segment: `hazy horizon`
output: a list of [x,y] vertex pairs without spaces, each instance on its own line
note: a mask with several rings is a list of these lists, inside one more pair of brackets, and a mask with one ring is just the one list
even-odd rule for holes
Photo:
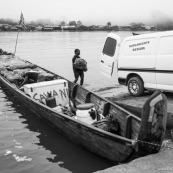
[[70,21],[76,21],[80,20],[83,24],[88,25],[97,24],[104,25],[108,22],[111,22],[112,25],[127,25],[133,22],[140,22],[145,24],[156,25],[160,23],[166,23],[173,22],[173,12],[172,8],[173,2],[172,0],[126,0],[89,0],[85,1],[79,0],[46,0],[17,0],[13,1],[9,0],[1,0],[0,13],[0,18],[9,18],[18,21],[20,17],[21,12],[23,13],[25,21],[28,22],[42,20],[49,20],[52,22],[58,23],[61,21],[69,22]]

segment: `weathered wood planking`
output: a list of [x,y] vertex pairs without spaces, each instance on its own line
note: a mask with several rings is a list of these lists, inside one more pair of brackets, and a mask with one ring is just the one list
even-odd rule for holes
[[99,113],[104,115],[105,116],[109,114],[109,113],[113,115],[116,119],[117,118],[120,124],[120,135],[122,136],[126,136],[126,127],[124,126],[128,125],[130,127],[128,131],[130,131],[127,133],[131,133],[128,136],[129,139],[133,138],[133,139],[137,137],[139,131],[140,125],[140,121],[133,118],[131,118],[131,122],[125,123],[126,121],[127,116],[129,116],[129,113],[126,113],[117,107],[116,108],[113,104],[111,107],[111,103],[109,101],[102,99],[100,99],[100,97],[91,92],[89,92],[78,85],[74,85],[72,90],[74,93],[74,87],[75,89],[75,94],[72,94],[72,97],[76,97],[75,98],[76,103],[85,103],[87,99],[87,103],[92,103],[94,104],[96,109],[98,112]]
[[[75,105],[82,103],[93,103],[95,107],[99,114],[106,116],[110,114],[117,119],[120,125],[120,135],[116,135],[87,124],[67,115],[60,113],[58,113],[44,104],[40,103],[28,96],[22,91],[18,89],[15,85],[10,83],[7,79],[0,75],[0,79],[24,104],[47,122],[55,127],[58,131],[64,135],[69,139],[74,142],[91,151],[101,156],[116,162],[124,162],[128,158],[129,158],[134,151],[134,139],[136,139],[140,133],[141,119],[137,117],[121,107],[89,91],[82,87],[67,80],[69,85],[69,97]],[[42,69],[55,75],[57,79],[66,79],[43,68]]]
[[[123,162],[132,154],[133,150],[132,142],[131,141],[127,139],[107,132],[94,127],[92,127],[84,123],[78,121],[66,115],[58,113],[58,114],[50,108],[49,108],[27,96],[21,91],[16,88],[15,86],[11,85],[6,81],[2,78],[0,76],[0,78],[13,93],[14,94],[29,108],[33,111],[39,116],[55,127],[60,132],[72,141],[97,154],[108,159],[113,160],[111,161]],[[97,100],[95,96],[93,96],[93,100]],[[105,99],[102,104],[106,103]]]
[[132,118],[131,129],[131,139],[136,139],[137,135],[138,136],[140,128],[141,122],[140,117],[139,120],[133,119]]
[[[142,115],[142,119],[139,133],[138,138],[138,147],[142,155],[146,155],[149,153],[156,153],[160,150],[165,133],[166,129],[167,113],[167,99],[165,95],[159,91],[156,91],[148,98],[143,107]],[[153,143],[157,145],[152,145]],[[147,141],[147,145],[146,143]]]

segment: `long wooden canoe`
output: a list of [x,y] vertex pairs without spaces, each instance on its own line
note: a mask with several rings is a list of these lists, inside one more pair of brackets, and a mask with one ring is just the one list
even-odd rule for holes
[[[57,80],[60,79],[64,79],[68,81],[68,85],[69,99],[76,105],[83,103],[93,103],[95,108],[97,112],[105,117],[110,114],[118,120],[120,128],[119,130],[119,134],[115,134],[101,129],[93,126],[74,118],[62,113],[59,113],[53,109],[29,96],[25,94],[24,90],[20,89],[13,83],[12,83],[5,77],[0,72],[0,78],[1,82],[15,94],[27,107],[33,111],[39,116],[45,120],[50,124],[56,127],[57,130],[69,139],[75,143],[83,147],[88,150],[112,161],[120,162],[124,162],[135,152],[135,148],[138,142],[138,135],[140,132],[141,123],[141,119],[119,106],[106,99],[101,97],[74,83],[68,80],[41,67],[37,66],[38,67],[46,72],[51,74],[55,76]],[[1,71],[7,67],[5,61],[4,65],[0,60],[1,64]],[[32,63],[19,59],[26,63],[32,64]],[[162,140],[161,138],[159,142]],[[8,67],[9,70],[9,64]],[[141,134],[144,135],[144,133]]]

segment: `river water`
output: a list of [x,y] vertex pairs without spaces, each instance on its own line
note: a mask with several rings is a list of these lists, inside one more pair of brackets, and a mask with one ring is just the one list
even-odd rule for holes
[[[54,129],[38,118],[37,115],[32,112],[28,109],[6,88],[0,82],[0,173],[51,173],[60,172],[89,173],[108,168],[116,164],[111,162],[96,155],[80,147],[68,140]],[[16,50],[16,55],[37,64],[70,80],[74,80],[72,68],[72,58],[74,54],[74,49],[79,48],[81,51],[81,57],[85,59],[88,63],[88,70],[85,75],[84,87],[93,91],[98,89],[116,85],[116,80],[110,80],[100,74],[99,69],[100,58],[106,37],[109,32],[19,32]],[[17,32],[0,32],[0,48],[9,52],[14,52],[17,35]],[[122,39],[127,36],[132,35],[131,32],[116,32]]]

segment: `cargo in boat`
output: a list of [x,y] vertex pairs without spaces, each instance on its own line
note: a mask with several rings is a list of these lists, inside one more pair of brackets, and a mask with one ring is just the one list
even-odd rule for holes
[[[0,85],[5,85],[12,92],[30,109],[50,124],[54,126],[62,134],[75,143],[96,154],[115,162],[124,162],[136,152],[140,157],[140,153],[146,154],[155,153],[160,150],[166,126],[166,98],[162,93],[156,92],[147,102],[141,119],[123,108],[78,85],[68,80],[63,77],[49,71],[30,62],[21,59],[12,55],[0,55]],[[39,82],[31,82],[20,86],[22,81],[21,74],[25,71],[39,71],[44,76],[49,76],[49,78],[45,77],[43,81]],[[158,127],[162,127],[162,132],[159,131]],[[157,126],[157,122],[159,122],[159,126]],[[147,138],[147,136],[151,136],[151,138]]]

